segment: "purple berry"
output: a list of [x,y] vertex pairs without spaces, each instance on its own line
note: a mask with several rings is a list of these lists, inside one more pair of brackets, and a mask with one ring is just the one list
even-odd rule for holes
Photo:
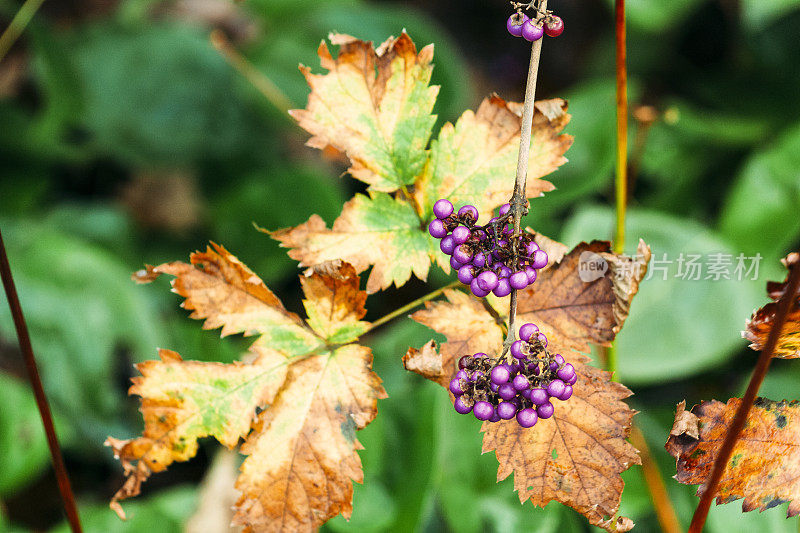
[[548,343],[547,337],[542,333],[539,333],[536,338],[538,339],[541,344],[545,347],[547,347]]
[[471,233],[470,229],[465,226],[458,226],[453,230],[452,234],[451,234],[456,245],[460,245],[467,241],[470,237]]
[[522,26],[529,18],[527,15],[519,13],[513,13],[507,21],[507,29],[512,36],[519,37],[522,35]]
[[511,287],[507,278],[499,279],[498,284],[493,291],[494,295],[498,297],[503,297],[508,296],[511,292]]
[[489,420],[493,416],[494,412],[494,408],[489,402],[485,401],[479,401],[474,404],[473,410],[475,417],[480,420]]
[[452,235],[448,235],[443,238],[440,242],[440,247],[441,251],[448,255],[452,254],[456,246],[456,244],[453,239]]
[[458,270],[464,266],[464,264],[460,262],[453,256],[451,256],[450,262],[449,262],[451,267],[455,270]]
[[538,376],[540,372],[540,371],[538,363],[534,361],[529,364],[528,367],[529,372],[533,373],[533,374]]
[[514,417],[517,411],[517,407],[513,403],[504,401],[499,403],[496,410],[501,419],[508,420]]
[[534,426],[538,422],[538,417],[537,413],[534,409],[530,408],[526,408],[518,412],[516,416],[517,421],[521,427],[525,428],[529,428]]
[[450,216],[453,212],[454,208],[451,202],[445,199],[440,199],[435,202],[433,208],[433,212],[437,219],[444,219]]
[[524,341],[520,340],[515,340],[512,344],[510,348],[510,353],[511,351],[512,356],[518,359],[525,359],[526,355],[524,352]]
[[489,386],[491,390],[491,391],[496,393],[497,392],[499,387],[496,383],[490,381]]
[[520,394],[523,398],[530,400],[531,393],[531,389],[525,389],[527,390],[520,391],[519,395]]
[[487,294],[491,291],[497,286],[499,281],[498,277],[494,272],[490,271],[484,271],[477,276],[476,279],[479,288],[487,292]]
[[541,388],[533,388],[535,389],[530,389],[529,398],[532,403],[536,405],[543,405],[548,402],[549,398],[547,391]]
[[464,370],[472,360],[472,356],[466,355],[460,358],[458,362],[458,367],[460,370]]
[[487,354],[482,352],[479,352],[473,355],[474,359],[488,358],[488,356]]
[[510,268],[504,265],[501,265],[497,274],[499,279],[500,278],[510,278],[513,272]]
[[470,284],[471,291],[475,296],[480,297],[484,297],[488,295],[491,291],[482,289],[479,285],[477,276]]
[[468,285],[471,283],[474,278],[474,267],[470,265],[463,265],[458,271],[458,278],[461,283]]
[[472,205],[463,205],[458,211],[458,216],[462,216],[469,215],[473,221],[477,221],[479,217],[478,211],[476,207]]
[[521,366],[518,362],[514,362],[509,365],[509,369],[511,373],[511,374],[515,374],[519,372],[521,370]]
[[544,34],[543,28],[537,25],[533,19],[530,19],[522,25],[522,29],[521,34],[523,38],[531,42],[541,39]]
[[531,266],[536,269],[542,269],[547,265],[548,261],[548,257],[547,253],[542,250],[537,250],[532,257],[532,261]]
[[458,396],[463,395],[465,391],[461,387],[459,379],[454,377],[449,384],[449,389],[454,395]]
[[543,419],[547,419],[551,417],[554,412],[554,407],[551,402],[547,401],[536,408],[537,413],[539,418]]
[[483,376],[482,372],[475,370],[477,371],[475,371],[469,375],[469,380],[472,382],[476,382],[480,380]]
[[574,374],[575,376],[575,371],[573,365],[567,363],[564,367],[558,370],[557,373],[558,378],[565,382],[567,382],[571,379]]
[[504,366],[499,365],[492,369],[490,376],[491,381],[499,385],[503,384],[508,382],[510,378],[510,374],[509,369]]
[[526,323],[520,327],[519,332],[519,338],[525,341],[530,341],[531,337],[539,332],[539,328],[534,324],[530,323]]
[[517,391],[522,391],[527,389],[531,386],[528,378],[521,374],[514,377],[512,384]]
[[558,363],[555,361],[551,361],[548,367],[551,372],[556,372],[558,369]]
[[431,221],[428,227],[429,232],[434,238],[441,239],[447,235],[447,231],[442,220],[437,218]]
[[466,414],[472,411],[473,405],[472,400],[466,399],[463,395],[456,398],[454,405],[455,410],[460,414]]
[[551,382],[547,387],[547,393],[552,397],[559,398],[565,389],[566,385],[562,380],[556,379]]
[[513,399],[517,394],[516,390],[511,383],[506,382],[498,386],[497,394],[504,400],[509,401]]
[[572,378],[567,381],[566,383],[571,386],[575,384],[576,383],[578,378],[577,373],[573,374]]
[[498,422],[502,419],[501,418],[497,410],[497,408],[493,408],[493,412],[492,417],[487,421],[492,422]]
[[528,277],[525,271],[517,271],[512,274],[509,278],[509,282],[512,288],[517,290],[521,290],[527,287],[528,283]]
[[564,25],[563,21],[560,17],[556,16],[552,16],[547,19],[544,28],[544,32],[550,37],[557,37],[562,34],[564,29]]
[[467,246],[462,244],[456,247],[453,253],[453,258],[459,262],[463,264],[467,264],[471,262],[472,258],[472,253]]
[[524,270],[527,276],[528,282],[529,285],[535,282],[537,278],[537,270],[530,266],[526,266]]
[[486,255],[482,252],[478,252],[473,256],[472,263],[473,265],[478,268],[482,268],[485,266],[486,262]]
[[462,369],[461,369],[454,374],[454,378],[459,379],[469,380],[469,376],[466,370]]
[[539,247],[537,243],[533,241],[529,241],[531,242],[527,243],[525,249],[526,253],[529,257],[535,254],[535,252],[539,250]]
[[564,391],[562,393],[559,397],[559,399],[563,401],[567,401],[572,395],[573,394],[573,390],[572,386],[567,384],[565,387]]
[[499,211],[499,216],[501,217],[505,215],[509,212],[511,207],[510,204],[507,203],[500,206]]
[[553,358],[560,368],[565,362],[565,360],[561,354],[555,354],[553,357]]

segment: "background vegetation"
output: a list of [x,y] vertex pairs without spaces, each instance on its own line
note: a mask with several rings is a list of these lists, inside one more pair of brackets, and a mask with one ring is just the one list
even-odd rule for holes
[[[46,1],[23,37],[0,64],[0,221],[87,531],[180,531],[197,506],[197,489],[218,447],[210,442],[197,459],[153,478],[139,499],[126,505],[134,519],[122,524],[105,506],[123,478],[103,442],[106,435],[136,435],[142,427],[135,400],[125,395],[134,362],[155,357],[157,345],[200,360],[232,361],[244,345],[239,338],[219,341],[216,333],[198,331],[163,286],[134,287],[128,276],[143,264],[183,259],[210,239],[222,243],[254,269],[293,311],[300,307],[296,263],[250,223],[273,229],[295,225],[317,212],[330,224],[360,183],[342,175],[344,163],[303,147],[306,137],[286,116],[281,98],[267,100],[210,45],[209,31],[218,28],[295,108],[304,106],[307,90],[297,62],[317,67],[316,46],[331,29],[380,42],[406,28],[418,44],[436,43],[434,82],[443,85],[436,111],[440,121],[452,120],[492,90],[513,101],[522,99],[528,48],[505,33],[506,1],[427,1],[397,2],[250,0],[237,5],[226,0]],[[740,396],[755,358],[738,333],[752,310],[764,302],[764,281],[785,276],[777,260],[800,243],[800,3],[796,0],[641,0],[629,2],[629,62],[634,123],[630,138],[634,179],[628,230],[631,253],[637,236],[649,242],[657,259],[716,252],[764,256],[757,281],[688,281],[677,278],[674,263],[665,282],[658,273],[644,284],[620,339],[620,377],[636,394],[631,401],[685,526],[695,505],[694,489],[673,483],[674,464],[663,449],[676,402]],[[495,485],[496,460],[481,455],[477,422],[456,415],[436,386],[404,371],[399,359],[409,345],[421,346],[431,331],[408,320],[397,320],[364,341],[375,350],[375,366],[390,396],[379,404],[380,416],[360,434],[366,481],[356,488],[353,520],[334,519],[325,528],[332,531],[586,531],[584,518],[554,503],[543,510],[519,504],[510,479]],[[563,36],[545,43],[539,95],[568,97],[573,118],[566,131],[576,136],[569,163],[551,177],[558,189],[535,202],[527,224],[568,244],[611,236],[614,154],[612,2],[550,2],[567,24]],[[66,530],[41,428],[24,373],[8,308],[0,307],[0,531]],[[711,509],[708,531],[797,531],[797,520],[784,520],[785,508],[742,515],[738,502]],[[621,512],[649,532],[658,527],[639,467],[627,472]],[[368,319],[374,319],[445,282],[438,270],[427,284],[416,281],[370,298]],[[800,368],[776,360],[761,393],[774,400],[800,398]],[[5,27],[21,4],[15,0],[0,0],[0,27]]]

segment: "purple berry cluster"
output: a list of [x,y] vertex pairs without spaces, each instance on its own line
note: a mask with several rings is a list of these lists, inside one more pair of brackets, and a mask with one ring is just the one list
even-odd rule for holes
[[464,205],[455,214],[453,204],[444,198],[434,202],[433,211],[436,218],[429,223],[429,233],[440,241],[440,250],[451,257],[450,264],[457,272],[459,281],[469,286],[474,296],[485,297],[491,292],[500,298],[509,295],[513,289],[521,291],[537,279],[537,271],[545,267],[548,261],[547,253],[534,242],[533,235],[526,233],[517,236],[514,243],[513,228],[510,224],[510,204],[505,204],[499,208],[499,216],[493,218],[484,226],[477,226],[478,210],[474,205]]
[[560,17],[550,14],[545,16],[534,18],[530,18],[520,10],[511,15],[507,21],[507,29],[511,35],[518,37],[522,37],[528,41],[533,42],[539,40],[545,35],[552,37],[557,37],[564,31],[564,25],[563,21]]
[[455,396],[454,409],[461,414],[473,413],[478,420],[494,422],[516,418],[517,423],[524,428],[533,427],[539,419],[549,419],[554,413],[553,399],[565,401],[572,396],[577,374],[572,364],[566,362],[560,354],[551,355],[547,350],[547,339],[535,324],[527,323],[519,329],[519,338],[511,345],[510,352],[514,359],[511,364],[503,358],[491,359],[484,353],[462,356],[458,363],[459,369],[450,381],[449,389]]

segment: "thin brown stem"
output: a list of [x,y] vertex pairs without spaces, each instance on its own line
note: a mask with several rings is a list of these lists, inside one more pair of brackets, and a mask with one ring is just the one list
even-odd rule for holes
[[[510,213],[513,224],[512,249],[514,256],[518,253],[517,249],[522,217],[527,213],[527,202],[526,186],[529,155],[530,151],[533,119],[535,111],[535,93],[543,38],[532,43],[521,124],[520,143],[514,189],[510,202]],[[515,325],[517,306],[517,291],[512,288],[510,301],[508,333],[504,347],[504,354],[516,336]],[[547,0],[542,0],[539,8],[546,12]]]
[[628,116],[627,87],[625,0],[616,0],[615,4],[616,24],[616,72],[617,90],[616,95],[617,117],[617,155],[615,184],[616,196],[616,228],[613,248],[615,253],[621,254],[624,250],[625,236],[625,217],[627,205],[628,188],[627,181],[627,161],[628,157],[627,144]]
[[17,333],[19,345],[25,361],[27,371],[33,390],[35,399],[43,424],[59,489],[69,524],[73,533],[80,533],[82,530],[75,500],[56,434],[51,413],[38,370],[26,323],[13,279],[4,242],[0,231],[0,274]]
[[765,345],[760,355],[744,396],[738,408],[715,460],[709,478],[691,522],[688,533],[700,533],[704,525],[713,499],[717,491],[719,483],[730,458],[735,444],[748,416],[759,389],[766,375],[789,312],[796,298],[800,284],[800,264],[795,264],[791,271],[786,291],[777,304],[776,314]]

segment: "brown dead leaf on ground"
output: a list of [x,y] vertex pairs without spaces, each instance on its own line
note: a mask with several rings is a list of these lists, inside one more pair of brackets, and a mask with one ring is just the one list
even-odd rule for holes
[[235,486],[242,495],[236,503],[234,522],[246,531],[313,531],[338,513],[348,518],[352,510],[352,481],[363,481],[356,432],[373,420],[377,412],[377,400],[386,396],[379,377],[372,371],[371,349],[354,343],[370,326],[363,320],[366,295],[359,287],[360,280],[353,267],[346,263],[325,264],[301,277],[307,321],[287,309],[255,274],[220,245],[191,255],[191,264],[176,262],[147,268],[136,278],[149,282],[161,274],[174,275],[173,290],[185,298],[183,305],[206,329],[221,328],[222,336],[238,333],[257,337],[248,356],[253,362],[225,364],[183,360],[176,352],[160,350],[161,361],[147,361],[136,366],[142,375],[134,379],[129,393],[140,395],[145,426],[141,437],[125,440],[110,438],[106,441],[123,465],[127,480],[112,500],[111,507],[124,517],[119,501],[139,494],[142,483],[153,473],[162,471],[175,461],[187,461],[197,453],[199,438],[212,436],[230,449],[245,439],[241,452],[248,455]]
[[[756,311],[746,323],[746,330],[742,332],[744,338],[751,341],[750,348],[758,351],[763,350],[774,321],[777,309],[777,302],[787,290],[789,274],[784,282],[767,282],[767,292],[772,301]],[[778,358],[791,359],[800,357],[800,294],[799,292],[789,311],[773,356]],[[787,269],[800,268],[800,254],[795,252],[786,257],[783,262]]]
[[[755,402],[723,473],[716,496],[716,504],[722,504],[743,498],[742,508],[745,513],[756,509],[764,510],[789,502],[787,517],[800,514],[800,403],[783,401],[779,402],[758,398]],[[685,402],[679,403],[675,424],[665,447],[676,460],[677,472],[675,479],[684,484],[699,485],[697,493],[701,495],[730,425],[741,402],[740,398],[731,398],[727,404],[713,400],[694,406],[690,412],[685,410]]]
[[[484,424],[483,452],[495,451],[499,464],[498,481],[514,472],[514,485],[522,502],[528,499],[542,507],[552,500],[571,506],[586,516],[590,523],[614,532],[628,531],[634,524],[626,517],[615,517],[624,484],[619,474],[640,460],[636,449],[626,441],[635,412],[622,401],[632,393],[625,387],[610,380],[611,374],[586,364],[590,344],[606,344],[614,338],[627,316],[627,309],[645,272],[650,249],[641,242],[639,249],[641,259],[629,260],[610,253],[609,242],[582,243],[568,253],[554,253],[555,260],[540,275],[533,287],[520,292],[520,310],[524,310],[517,323],[536,322],[546,333],[553,351],[559,351],[574,365],[579,376],[572,398],[566,402],[556,402],[554,416],[529,429],[521,428],[515,421]],[[502,344],[503,336],[500,321],[507,311],[507,298],[496,300],[493,309],[488,303],[459,291],[446,291],[447,301],[426,302],[426,308],[411,317],[448,337],[436,355],[435,344],[430,343],[418,351],[412,348],[406,355],[407,368],[444,386],[456,368],[456,361],[463,355],[485,352],[495,357]],[[609,266],[602,276],[589,282],[582,281],[578,271],[581,254],[589,252],[602,258]],[[548,239],[550,249],[556,251],[564,245]],[[409,368],[408,359],[415,359],[415,365]]]

